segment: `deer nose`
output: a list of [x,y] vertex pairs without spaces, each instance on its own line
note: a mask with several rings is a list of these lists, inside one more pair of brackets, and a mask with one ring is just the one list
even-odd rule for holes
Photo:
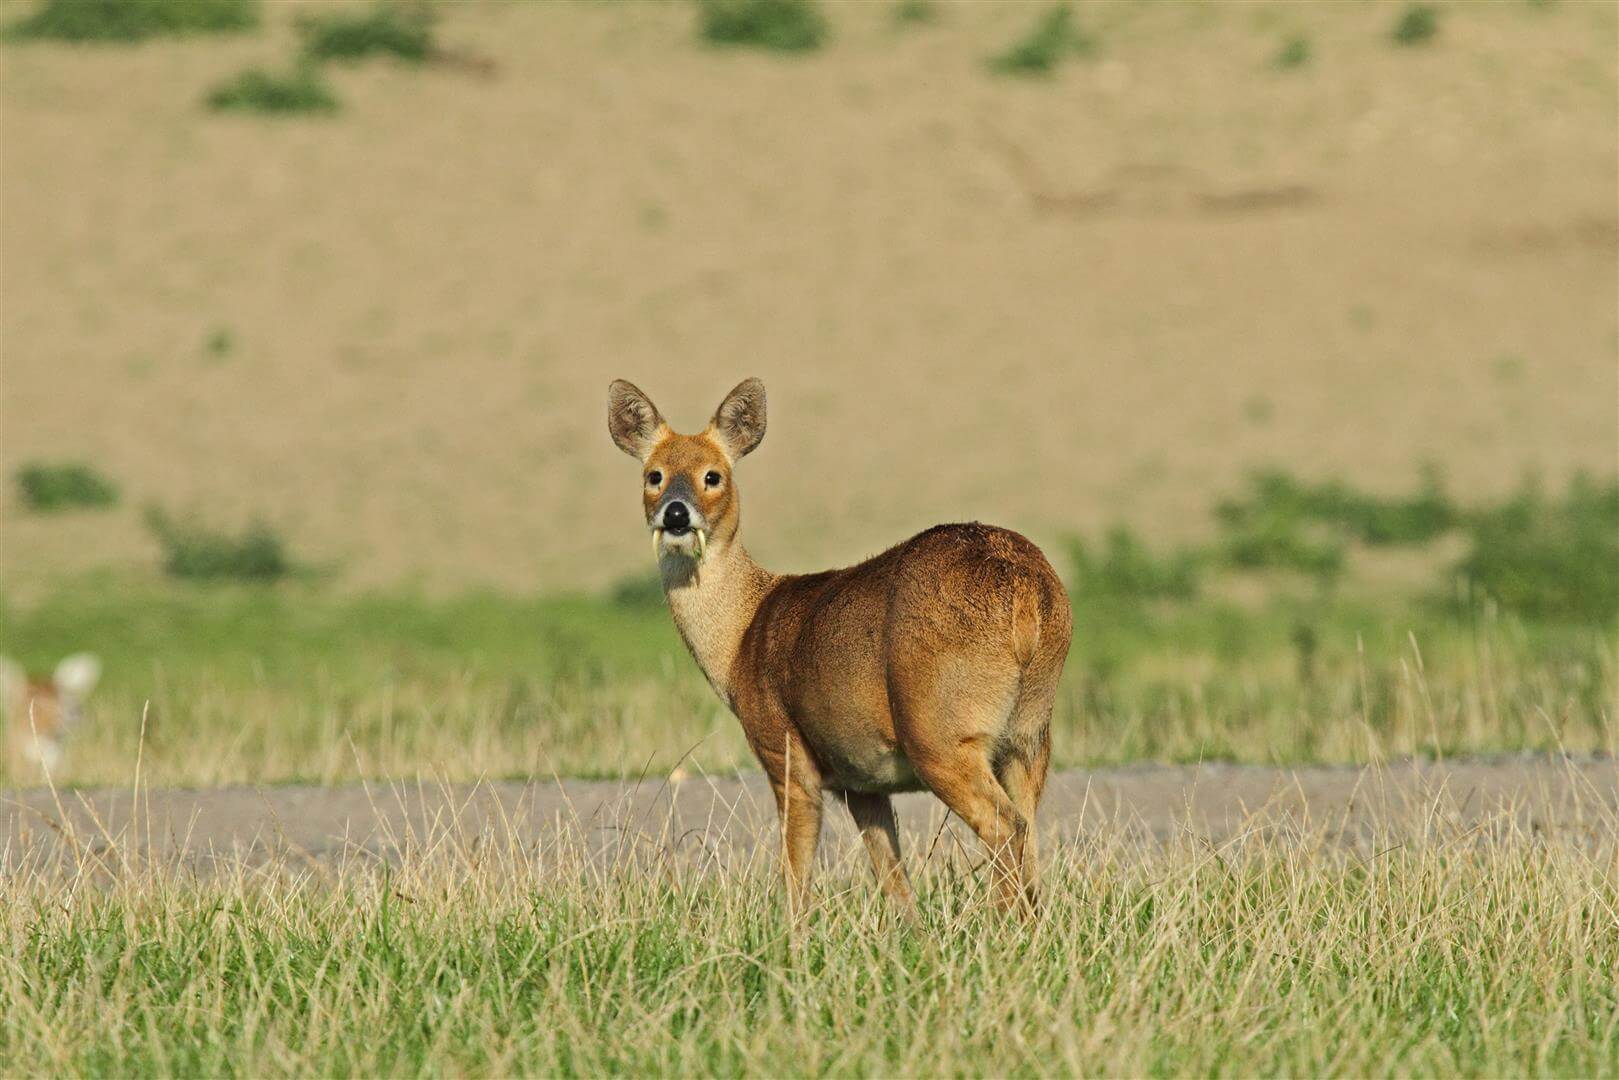
[[684,502],[672,501],[665,507],[662,517],[664,529],[670,533],[677,536],[682,535],[689,530],[691,523],[690,511]]

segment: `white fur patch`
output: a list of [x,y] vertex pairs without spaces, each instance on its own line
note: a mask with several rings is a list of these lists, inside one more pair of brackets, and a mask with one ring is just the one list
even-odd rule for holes
[[97,657],[88,653],[78,653],[65,658],[58,664],[54,672],[53,681],[58,693],[76,702],[82,702],[98,683],[102,667]]

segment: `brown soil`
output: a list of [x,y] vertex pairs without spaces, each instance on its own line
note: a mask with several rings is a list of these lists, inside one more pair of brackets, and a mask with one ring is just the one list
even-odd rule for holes
[[[1259,461],[1399,488],[1425,458],[1445,467],[1464,494],[1502,490],[1526,468],[1612,470],[1618,445],[1616,10],[1610,3],[1448,5],[1437,41],[1415,49],[1391,45],[1387,4],[1083,5],[1103,52],[1044,81],[993,77],[984,64],[1044,8],[1009,2],[945,5],[939,25],[897,30],[887,3],[829,4],[836,38],[826,51],[797,59],[701,47],[688,4],[443,4],[445,46],[492,62],[492,75],[379,63],[334,72],[345,110],[327,121],[213,115],[199,104],[208,87],[250,63],[284,64],[296,2],[267,4],[270,32],[241,39],[156,42],[134,47],[0,46],[1,450],[6,473],[28,458],[89,458],[125,486],[126,506],[108,515],[0,516],[5,580],[19,588],[105,564],[152,574],[156,556],[138,513],[149,500],[230,520],[260,512],[284,527],[303,557],[341,563],[343,583],[594,587],[645,564],[635,469],[608,442],[603,402],[610,377],[631,377],[681,426],[696,426],[742,375],[760,374],[771,389],[771,435],[742,469],[750,545],[765,564],[789,570],[850,561],[939,520],[989,519],[1045,541],[1125,516],[1168,538],[1203,528],[1210,501]],[[1268,61],[1290,33],[1310,38],[1312,63],[1284,73]]]

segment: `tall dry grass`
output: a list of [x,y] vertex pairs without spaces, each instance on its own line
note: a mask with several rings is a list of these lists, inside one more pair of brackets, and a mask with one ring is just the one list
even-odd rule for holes
[[893,917],[852,861],[823,874],[806,920],[789,924],[771,868],[771,843],[744,850],[629,814],[568,818],[535,833],[500,817],[447,813],[419,829],[393,830],[379,811],[380,842],[316,860],[271,844],[256,853],[156,854],[139,812],[122,831],[63,824],[7,851],[0,891],[0,1071],[8,1074],[327,1075],[1328,1074],[1619,1075],[1619,838],[1609,793],[1591,792],[1555,815],[1525,803],[1479,811],[1440,791],[1381,801],[1373,777],[1367,814],[1326,821],[1262,808],[1224,840],[1188,820],[1166,840],[1115,821],[1047,845],[1044,915],[1030,926],[993,914],[973,851],[944,843],[918,873],[922,920],[914,928]]
[[[666,772],[682,759],[714,774],[758,768],[739,727],[683,654],[669,654],[659,670],[597,670],[525,676],[438,663],[413,665],[342,661],[275,675],[252,671],[152,669],[144,679],[107,687],[92,704],[92,720],[74,734],[54,780],[68,787],[125,783],[143,712],[149,712],[146,765],[154,784],[193,786],[290,782],[343,783],[362,777],[440,771],[455,778],[551,776],[605,777]],[[1264,764],[1361,763],[1390,758],[1533,752],[1614,753],[1619,747],[1613,703],[1619,690],[1619,664],[1603,639],[1564,657],[1547,657],[1496,633],[1436,661],[1412,640],[1401,655],[1321,661],[1307,682],[1299,677],[1294,656],[1280,650],[1229,662],[1206,650],[1144,656],[1128,676],[1087,668],[1084,656],[1073,657],[1053,721],[1056,767],[1221,760]],[[10,777],[13,784],[38,785],[43,778],[32,773]]]

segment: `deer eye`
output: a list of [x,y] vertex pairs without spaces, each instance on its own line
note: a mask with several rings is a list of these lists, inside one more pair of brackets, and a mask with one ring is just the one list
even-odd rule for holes
[[705,486],[710,488],[717,487],[720,483],[722,479],[721,475],[716,471],[710,470],[705,474],[704,479]]
[[653,470],[647,474],[646,479],[647,486],[655,487],[661,484],[662,480],[662,476],[661,472],[657,470]]

